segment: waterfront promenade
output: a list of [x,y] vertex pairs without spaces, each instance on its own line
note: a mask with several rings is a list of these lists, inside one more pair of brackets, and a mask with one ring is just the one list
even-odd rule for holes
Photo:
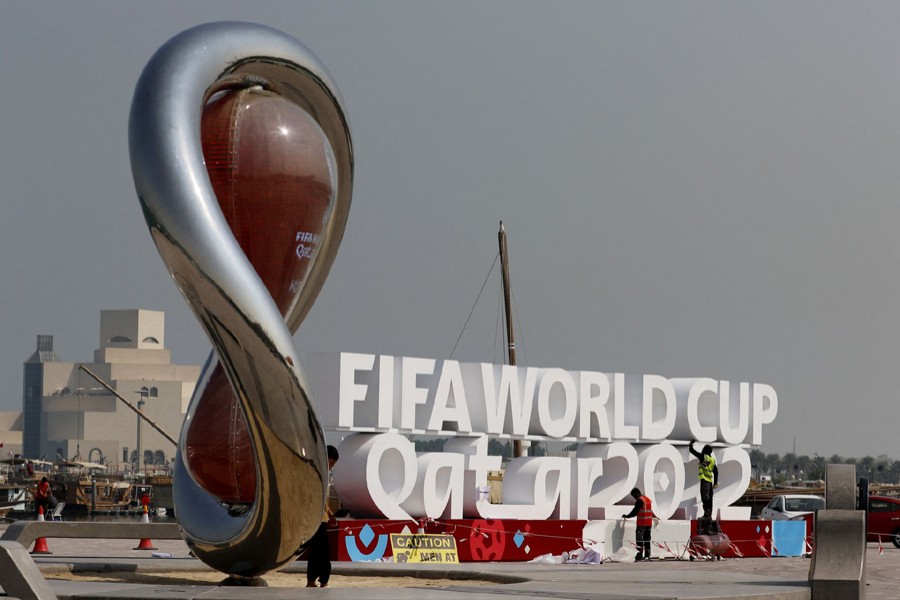
[[[245,598],[307,598],[358,599],[362,593],[368,600],[420,600],[425,593],[429,599],[497,600],[510,597],[614,600],[635,599],[700,599],[721,598],[803,600],[810,598],[807,578],[809,558],[762,558],[715,561],[655,560],[648,563],[605,563],[601,565],[555,565],[520,563],[468,563],[456,566],[429,566],[387,563],[334,563],[334,579],[329,589],[305,589],[305,562],[296,562],[284,571],[296,579],[296,587],[245,588],[218,587],[191,581],[191,574],[218,575],[197,560],[189,556],[185,544],[177,540],[152,540],[157,552],[165,557],[154,557],[151,551],[133,549],[139,540],[104,540],[48,539],[50,555],[34,555],[34,559],[59,599],[147,598],[181,600],[192,598],[211,600]],[[900,550],[869,544],[867,560],[867,599],[900,599]],[[64,578],[96,572],[113,581],[71,581]],[[391,577],[413,577],[402,588]],[[452,580],[435,587],[433,579]]]

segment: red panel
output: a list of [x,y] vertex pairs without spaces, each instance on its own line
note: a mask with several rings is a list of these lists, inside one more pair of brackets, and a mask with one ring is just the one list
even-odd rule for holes
[[[804,515],[804,520],[806,523],[806,542],[808,551],[812,553],[814,549],[815,537],[815,513],[809,513]],[[877,538],[873,541],[878,541]]]
[[[425,532],[433,534],[446,533],[455,537],[460,562],[499,561],[527,561],[544,554],[556,555],[574,550],[580,547],[585,521],[579,520],[559,521],[473,520],[466,519],[426,523]],[[385,544],[391,533],[400,533],[406,527],[415,532],[419,526],[411,521],[367,520],[342,520],[337,521],[337,543],[332,548],[333,560],[348,561],[353,559],[347,547],[353,548],[358,555],[369,556],[374,560],[393,555],[389,543]],[[379,544],[384,545],[383,553],[379,548]]]
[[[720,528],[730,539],[732,546],[737,548],[738,552],[731,550],[722,556],[726,558],[747,557],[767,557],[771,555],[772,535],[771,521],[751,520],[749,521],[719,521]],[[697,520],[691,522],[691,536],[696,535],[697,527]]]
[[[417,531],[417,525],[409,521],[395,521],[383,519],[360,520],[340,519],[335,526],[337,535],[337,543],[331,546],[332,559],[340,561],[353,561],[354,557],[350,553],[350,548],[355,549],[358,555],[366,556],[368,560],[376,561],[392,555],[389,539],[391,533],[401,533],[405,527],[413,531]],[[365,536],[367,526],[371,537]]]
[[[578,520],[561,521],[471,520],[466,519],[428,522],[425,527],[426,533],[445,533],[453,535],[456,540],[460,562],[499,561],[527,561],[544,554],[558,555],[580,548],[586,521]],[[400,533],[406,527],[413,531],[417,530],[417,524],[409,521],[395,521],[375,519],[365,520],[339,519],[332,534],[338,537],[332,539],[332,560],[348,561],[352,559],[347,546],[354,548],[359,555],[371,555],[374,560],[393,555],[388,541],[390,533]],[[740,554],[732,550],[725,554],[725,558],[770,556],[772,541],[771,521],[746,521],[721,521],[720,526]],[[368,526],[368,545],[363,540],[363,530]],[[691,536],[696,535],[696,521],[691,522]],[[384,544],[383,552],[378,552],[379,542]]]
[[452,533],[457,541],[457,549],[461,562],[495,561],[513,562],[518,561],[529,561],[540,555],[549,554],[558,555],[581,548],[584,527],[587,521],[581,520],[543,520],[529,521],[507,520],[449,520],[435,525],[439,530],[434,533]]

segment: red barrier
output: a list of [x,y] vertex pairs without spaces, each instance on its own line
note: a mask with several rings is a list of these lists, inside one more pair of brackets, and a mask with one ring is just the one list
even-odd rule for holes
[[[425,521],[424,532],[430,534],[448,534],[455,537],[459,562],[500,561],[527,561],[544,554],[559,554],[581,548],[583,531],[586,520],[544,520],[536,521],[463,519],[459,520]],[[389,534],[398,534],[405,530],[416,532],[421,524],[412,521],[370,520],[342,520],[337,521],[336,539],[332,537],[332,559],[341,561],[378,560],[392,556]]]
[[[766,557],[771,556],[772,537],[772,527],[770,521],[751,520],[747,521],[719,521],[720,530],[729,537],[733,548],[724,554],[722,558],[759,557]],[[691,521],[691,537],[697,534],[697,521]]]
[[[506,562],[525,562],[545,554],[559,555],[583,547],[582,537],[587,520],[538,520],[534,521],[463,519],[456,520],[424,520],[424,532],[430,534],[450,534],[455,538],[459,562],[501,561]],[[341,519],[328,526],[333,561],[375,561],[393,557],[389,536],[407,531],[414,533],[422,526],[421,522],[378,519]],[[771,521],[752,520],[748,521],[720,521],[720,528],[730,539],[732,548],[722,556],[728,558],[753,557],[770,557],[772,552],[772,525]],[[691,525],[691,536],[696,535],[696,520]]]

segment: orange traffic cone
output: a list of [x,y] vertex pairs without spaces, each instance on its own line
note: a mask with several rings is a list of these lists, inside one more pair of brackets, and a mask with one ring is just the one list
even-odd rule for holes
[[[52,554],[48,547],[45,537],[40,537],[35,540],[34,547],[30,554]],[[45,522],[43,507],[39,505],[38,510],[37,522]]]
[[[134,548],[134,550],[156,550],[157,548],[153,546],[152,541],[148,538],[142,538],[140,541],[139,546]],[[143,509],[142,523],[149,523],[148,508],[147,504],[144,504]]]

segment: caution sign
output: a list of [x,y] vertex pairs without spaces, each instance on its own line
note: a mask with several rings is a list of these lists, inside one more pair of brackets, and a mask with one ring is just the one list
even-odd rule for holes
[[459,564],[455,537],[448,534],[390,534],[391,542],[395,562]]

